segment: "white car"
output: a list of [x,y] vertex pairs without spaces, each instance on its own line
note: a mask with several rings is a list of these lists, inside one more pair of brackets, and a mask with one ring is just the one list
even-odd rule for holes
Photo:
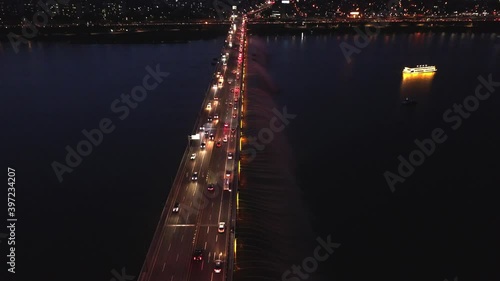
[[178,213],[179,212],[180,204],[176,202],[174,206],[172,211],[174,212],[172,213]]
[[225,222],[219,222],[218,231],[220,233],[224,233],[225,231]]
[[227,159],[228,158],[229,160],[233,159],[233,153],[228,153]]
[[220,273],[222,269],[222,261],[220,260],[216,260],[214,266],[214,272],[216,273]]
[[227,136],[224,136],[223,141],[225,143],[227,143],[228,139],[227,141]]
[[193,160],[195,160],[196,156],[196,154],[194,153],[192,154],[191,155],[190,159]]
[[206,109],[209,110],[211,109],[211,103],[208,103]]

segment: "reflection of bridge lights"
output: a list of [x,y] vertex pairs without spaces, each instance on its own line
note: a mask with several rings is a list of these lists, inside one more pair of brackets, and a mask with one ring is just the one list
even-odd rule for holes
[[234,256],[236,259],[237,247],[237,238],[235,238],[234,241]]

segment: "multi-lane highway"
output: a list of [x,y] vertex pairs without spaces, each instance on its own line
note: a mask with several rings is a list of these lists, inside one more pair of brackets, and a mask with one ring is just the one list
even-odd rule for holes
[[[211,86],[206,95],[188,147],[185,152],[155,233],[138,280],[145,281],[232,280],[231,267],[234,224],[233,212],[236,196],[237,185],[239,136],[242,97],[235,99],[235,94],[241,90],[243,77],[244,43],[246,19],[242,16],[232,18],[233,22],[222,51],[221,59],[216,68]],[[224,227],[219,226],[222,221]]]

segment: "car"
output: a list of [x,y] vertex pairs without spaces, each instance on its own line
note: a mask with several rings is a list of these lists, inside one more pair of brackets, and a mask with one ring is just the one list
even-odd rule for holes
[[174,213],[178,213],[180,208],[180,205],[177,201],[174,205],[172,212]]
[[228,153],[227,159],[228,158],[229,160],[233,159],[233,153]]
[[238,110],[237,109],[236,103],[233,108],[234,110]]
[[235,133],[235,128],[232,128],[231,131],[231,133]]
[[235,112],[232,117],[235,118],[237,117],[237,114]]
[[207,110],[210,110],[211,108],[211,103],[208,103],[206,107]]
[[212,118],[217,119],[219,118],[219,115],[218,114],[214,114],[214,117]]
[[194,153],[192,154],[191,155],[190,159],[193,160],[195,160],[196,156],[196,154]]
[[207,186],[207,190],[209,191],[213,191],[214,189],[214,184],[210,184]]
[[214,140],[215,137],[213,133],[210,133],[209,139],[212,140]]
[[220,260],[216,260],[214,266],[214,272],[216,273],[220,273],[222,269],[222,261]]
[[206,130],[204,134],[207,139],[209,136],[209,132],[207,131]]
[[228,179],[231,175],[231,171],[227,170],[226,172],[226,176]]
[[203,250],[201,249],[196,249],[193,254],[193,260],[199,261],[203,260]]
[[212,122],[213,120],[211,116],[208,116],[207,121],[208,122]]
[[206,145],[205,143],[201,143],[201,146],[200,144],[201,149],[205,149]]
[[223,141],[225,143],[227,143],[228,139],[227,140],[227,136],[224,136]]
[[203,126],[202,127],[201,125],[200,130],[202,133],[205,129],[205,127]]
[[214,96],[214,100],[217,101],[218,99],[218,97],[216,96]]
[[219,222],[218,231],[220,233],[224,233],[225,231],[225,222]]
[[198,172],[194,172],[191,178],[194,182],[195,181],[198,179]]
[[229,124],[228,123],[224,123],[224,127],[227,128],[229,127]]
[[216,144],[216,147],[221,147],[221,143],[219,140]]

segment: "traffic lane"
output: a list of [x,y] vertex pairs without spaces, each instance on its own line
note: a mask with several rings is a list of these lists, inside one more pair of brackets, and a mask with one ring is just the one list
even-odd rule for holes
[[220,201],[222,196],[220,197],[214,192],[212,198],[206,195],[210,195],[205,189],[197,191],[201,193],[197,196],[203,196],[203,200],[205,200],[203,207],[197,210],[199,215],[197,219],[197,228],[196,233],[194,238],[195,244],[194,249],[205,249],[204,260],[200,263],[194,262],[190,267],[189,272],[189,276],[188,280],[199,280],[198,278],[201,276],[205,276],[204,269],[204,265],[207,261],[210,250],[210,246],[207,245],[209,239],[206,235],[210,235],[210,228],[205,227],[203,226],[207,224],[206,220],[212,216],[216,213],[218,213],[218,201]]
[[[204,150],[199,150],[199,155],[193,164],[190,163],[193,167],[191,171],[185,172],[182,180],[179,185],[179,190],[175,196],[174,202],[180,202],[180,210],[178,216],[171,217],[168,222],[172,224],[186,224],[195,223],[197,215],[192,209],[196,209],[198,202],[193,201],[197,191],[200,187],[206,185],[206,173],[213,149],[213,146],[209,142]],[[192,171],[198,171],[198,181],[192,181],[191,179]],[[197,140],[196,145],[197,147],[199,145]],[[189,166],[185,169],[189,170]]]
[[191,273],[189,280],[195,281],[200,280],[211,280],[207,278],[212,278],[212,273],[214,278],[222,277],[222,273],[214,273],[214,261],[218,259],[225,260],[226,252],[223,244],[218,243],[218,241],[222,241],[225,239],[221,239],[221,234],[217,233],[217,225],[201,225],[200,228],[200,240],[204,240],[206,243],[200,243],[199,247],[206,247],[204,261],[201,265],[193,267]]
[[[167,212],[166,214],[167,217],[164,222],[163,225],[168,222],[168,218],[170,217],[174,217],[176,216],[171,216],[172,214],[170,213],[176,201],[176,199],[178,200],[179,195],[185,198],[187,192],[180,192],[183,190],[183,186],[186,182],[184,180],[180,180],[182,182],[178,184],[177,185],[175,181],[174,184],[174,192],[177,192],[177,196],[173,196],[173,200],[171,200],[170,204],[168,204],[169,198],[167,198],[167,203],[164,208],[168,208],[169,209],[163,211]],[[163,237],[160,238],[160,243],[158,247],[157,245],[158,250],[162,248],[163,240],[164,239],[169,236],[167,230],[167,233],[166,233],[162,226],[162,233]],[[189,164],[185,161],[188,159],[182,159],[181,161],[181,165],[184,169],[188,169]],[[176,181],[177,181],[181,178],[184,171],[182,171],[181,174],[176,176]],[[154,255],[156,260],[159,258],[161,261],[163,258],[163,256],[158,257],[157,253],[156,255]],[[207,96],[203,102],[207,102],[205,100],[209,100]],[[187,157],[190,157],[191,153],[188,153]],[[189,182],[190,179],[189,174],[187,176]],[[174,227],[173,233],[175,233],[175,229]],[[182,241],[183,237],[181,234],[181,239]],[[182,162],[186,163],[183,166]],[[164,270],[164,268],[162,268],[162,273]],[[205,115],[203,113],[199,115]]]
[[[203,211],[205,205],[203,192],[205,187],[207,186],[207,180],[205,175],[204,177],[200,178],[195,182],[191,182],[186,189],[187,194],[185,195],[186,209],[183,218],[184,223],[189,224],[197,224],[199,220],[198,218]],[[208,171],[208,167],[209,161],[207,161],[199,168],[204,171],[204,175]]]
[[184,249],[192,248],[192,238],[194,235],[195,226],[169,226],[165,236],[163,237],[161,242],[163,246],[159,254],[151,276],[151,280],[183,280],[187,274],[188,264],[191,258],[187,251],[183,250]]
[[[206,210],[201,215],[200,221],[200,225],[213,224],[218,225],[221,216],[220,214],[226,211],[220,208],[225,205],[222,204],[223,200],[224,193],[222,184],[214,184],[214,191],[208,191],[205,187],[204,193],[204,197],[206,201],[207,199]],[[210,173],[215,175],[209,179],[214,182],[217,176],[215,173]]]
[[[156,241],[153,241],[154,245],[154,249],[152,253],[149,257],[146,257],[146,259],[151,259],[153,263],[153,267],[157,267],[158,256],[161,252],[162,248],[162,244],[164,240],[165,235],[168,235],[166,227],[169,221],[176,220],[176,214],[173,214],[172,211],[177,196],[181,190],[180,186],[183,179],[177,174],[173,184],[172,189],[170,194],[173,194],[173,196],[168,196],[167,201],[162,212],[166,212],[164,217],[160,219],[164,220],[158,223],[162,226],[156,231],[161,231]],[[189,162],[185,159],[181,159],[181,163],[182,167],[179,171],[181,175],[185,172],[189,165]],[[155,231],[155,236],[157,235]],[[151,277],[149,275],[149,280]]]
[[[200,202],[196,205],[194,209],[189,209],[192,213],[189,218],[196,218],[196,226],[197,224],[196,236],[193,238],[195,242],[195,246],[193,249],[201,248],[202,244],[204,249],[206,246],[205,236],[203,234],[203,228],[200,229],[199,225],[203,223],[207,219],[207,215],[210,218],[213,214],[218,212],[216,208],[213,207],[218,205],[216,204],[210,204],[205,195],[207,194],[206,186],[209,181],[210,171],[209,167],[213,160],[212,160],[217,153],[217,148],[214,148],[214,142],[210,142],[210,144],[207,144],[207,152],[210,151],[210,158],[208,161],[204,161],[200,170],[205,170],[206,172],[207,178],[204,177],[201,181],[201,185],[194,189],[193,190],[193,196],[195,200],[207,200],[205,203],[204,202]],[[188,276],[191,276],[193,273],[197,276],[196,272],[203,270],[203,261],[200,266],[200,263],[194,262],[189,266]],[[215,202],[219,201],[222,199],[217,200],[217,196],[215,196]],[[191,277],[188,278],[191,280]]]
[[[190,222],[185,216],[185,210],[189,210],[193,206],[192,195],[189,194],[194,194],[194,191],[198,182],[199,181],[203,181],[200,171],[203,165],[204,160],[209,157],[206,152],[202,152],[200,156],[197,156],[197,159],[189,161],[194,161],[193,163],[187,162],[184,171],[182,179],[177,187],[178,189],[176,193],[173,197],[176,199],[173,202],[170,211],[170,215],[167,219],[167,224],[185,224]],[[191,178],[192,177],[194,171],[198,171],[198,180],[193,182]],[[172,213],[173,207],[177,203],[179,203],[179,213]],[[208,163],[209,159],[207,159]]]

